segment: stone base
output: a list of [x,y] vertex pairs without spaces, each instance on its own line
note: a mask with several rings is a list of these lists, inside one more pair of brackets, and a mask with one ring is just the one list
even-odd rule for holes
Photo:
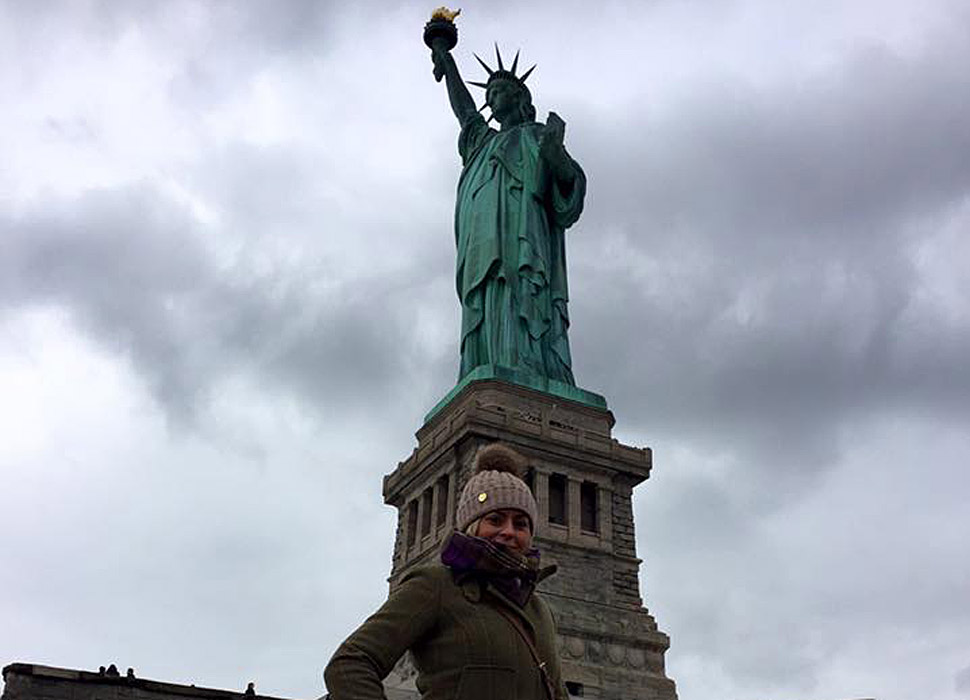
[[[676,700],[675,684],[665,675],[664,656],[670,642],[641,601],[631,499],[633,487],[647,479],[652,465],[651,450],[624,445],[612,438],[613,415],[604,405],[599,406],[494,378],[468,380],[434,409],[417,433],[417,449],[384,480],[384,501],[398,508],[399,514],[390,584],[392,589],[408,570],[437,558],[442,543],[454,527],[454,510],[458,494],[472,473],[475,453],[483,445],[501,439],[525,455],[531,468],[528,477],[539,507],[536,542],[543,554],[543,564],[557,563],[560,572],[544,581],[540,589],[556,615],[565,682],[573,695],[606,700]],[[394,677],[402,689],[414,680],[405,663]]]

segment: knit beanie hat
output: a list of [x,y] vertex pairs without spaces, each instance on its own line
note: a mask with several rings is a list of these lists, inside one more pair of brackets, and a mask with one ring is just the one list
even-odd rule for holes
[[516,509],[528,514],[534,534],[537,520],[537,504],[530,490],[521,477],[526,465],[526,460],[520,453],[503,444],[493,443],[479,449],[475,459],[476,472],[466,483],[459,498],[456,513],[456,525],[458,530],[463,531],[474,521],[491,512],[503,509]]

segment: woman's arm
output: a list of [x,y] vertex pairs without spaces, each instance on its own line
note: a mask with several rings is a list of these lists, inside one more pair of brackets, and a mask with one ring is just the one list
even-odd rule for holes
[[383,681],[403,654],[433,628],[437,618],[440,601],[440,583],[430,569],[424,568],[410,574],[379,610],[370,617],[340,645],[324,671],[325,684],[332,700],[384,700]]

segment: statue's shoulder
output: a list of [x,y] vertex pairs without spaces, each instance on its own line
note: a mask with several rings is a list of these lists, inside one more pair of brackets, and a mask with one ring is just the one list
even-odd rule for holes
[[486,142],[494,136],[496,132],[489,127],[485,119],[479,114],[475,114],[462,124],[458,144],[460,153],[466,165]]
[[538,121],[534,121],[524,125],[523,128],[530,132],[535,138],[540,138],[544,132],[548,130],[548,125]]

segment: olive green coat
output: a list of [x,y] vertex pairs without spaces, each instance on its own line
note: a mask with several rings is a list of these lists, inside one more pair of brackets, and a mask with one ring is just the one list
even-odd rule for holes
[[325,670],[325,681],[332,700],[380,700],[384,698],[382,682],[405,652],[410,649],[418,672],[417,687],[424,700],[548,700],[543,680],[527,645],[510,621],[495,609],[500,605],[518,615],[526,631],[532,632],[535,645],[556,690],[556,700],[566,700],[557,652],[554,622],[547,604],[535,593],[521,609],[492,587],[469,578],[456,582],[450,569],[440,564],[417,569],[406,577],[385,604],[339,647]]

